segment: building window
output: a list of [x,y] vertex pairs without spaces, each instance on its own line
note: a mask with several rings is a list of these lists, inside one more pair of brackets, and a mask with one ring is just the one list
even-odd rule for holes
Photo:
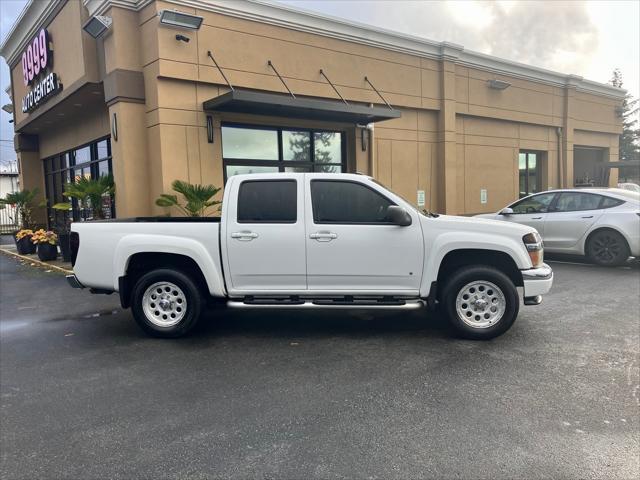
[[[44,159],[43,164],[45,179],[45,186],[47,202],[47,214],[51,228],[62,228],[69,219],[74,221],[91,218],[91,210],[81,209],[77,201],[72,199],[72,211],[68,212],[59,211],[51,208],[54,204],[69,201],[69,199],[63,196],[64,185],[82,177],[93,179],[107,175],[112,174],[112,163],[110,139],[107,137],[83,146]],[[112,199],[105,199],[105,213],[108,218],[115,216],[115,204]]]
[[339,173],[345,170],[345,145],[343,132],[307,129],[266,127],[230,124],[222,124],[222,145],[225,179],[237,174],[283,172],[320,172]]
[[541,163],[543,152],[524,151],[519,152],[519,198],[541,191]]

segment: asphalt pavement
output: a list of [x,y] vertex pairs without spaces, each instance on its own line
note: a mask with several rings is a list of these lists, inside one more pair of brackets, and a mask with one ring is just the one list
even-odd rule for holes
[[539,307],[523,307],[514,327],[502,337],[485,343],[454,339],[442,318],[424,312],[211,310],[194,336],[176,340],[157,340],[144,336],[114,296],[100,296],[69,288],[61,275],[21,264],[16,260],[0,254],[0,478],[432,478],[637,478],[640,474],[640,269],[636,266],[611,269],[582,264],[552,263],[556,276],[554,288]]

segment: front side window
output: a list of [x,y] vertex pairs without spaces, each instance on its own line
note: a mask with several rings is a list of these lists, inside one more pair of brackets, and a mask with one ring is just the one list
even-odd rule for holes
[[556,193],[544,193],[546,194],[535,195],[519,201],[511,206],[514,214],[522,214],[547,213]]
[[239,125],[222,124],[222,144],[225,180],[235,174],[286,172],[333,172],[338,173],[344,171],[345,157],[344,133],[340,132],[287,128],[275,128]]
[[311,191],[314,223],[351,224],[390,224],[386,217],[388,207],[395,204],[379,193],[370,188],[356,182],[322,180],[313,180],[311,184]]
[[598,209],[600,202],[603,197],[594,194],[574,192],[564,192],[560,194],[554,210],[558,212],[565,212],[589,210],[593,210]]
[[259,180],[257,181],[244,181],[240,186],[238,197],[238,206],[237,219],[238,223],[295,223],[297,218],[297,184],[295,180],[275,180],[265,181]]

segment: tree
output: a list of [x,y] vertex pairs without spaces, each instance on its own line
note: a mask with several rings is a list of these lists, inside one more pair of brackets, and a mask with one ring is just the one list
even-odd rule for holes
[[0,208],[5,208],[6,205],[15,205],[20,219],[22,229],[31,229],[34,225],[32,218],[32,212],[35,207],[33,202],[40,192],[37,188],[32,190],[20,190],[22,191],[8,193],[4,199],[0,199]]
[[[638,122],[637,115],[639,111],[638,100],[633,98],[628,92],[622,102],[622,122],[623,130],[620,136],[619,147],[619,157],[620,161],[640,160],[640,145],[639,141],[640,133],[640,129],[636,127]],[[623,88],[623,83],[622,74],[619,69],[615,69],[610,82],[614,87]]]
[[[78,200],[82,209],[89,208],[92,210],[92,215],[93,219],[103,219],[104,215],[102,207],[102,200],[105,195],[113,195],[115,191],[115,187],[113,179],[111,175],[103,176],[96,179],[90,179],[83,176],[77,177],[74,182],[65,184],[63,193],[63,197],[74,198]],[[52,206],[52,208],[60,210],[67,210],[71,208],[71,205],[67,203],[61,203]]]
[[201,217],[207,215],[206,211],[211,207],[218,206],[222,202],[215,200],[211,200],[221,189],[212,185],[206,185],[192,184],[179,180],[175,180],[172,184],[172,189],[183,196],[185,200],[184,206],[179,203],[177,195],[167,194],[163,193],[156,201],[156,205],[163,207],[177,207],[185,216],[196,217]]

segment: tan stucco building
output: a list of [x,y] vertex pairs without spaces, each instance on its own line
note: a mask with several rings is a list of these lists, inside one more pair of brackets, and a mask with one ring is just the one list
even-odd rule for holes
[[[605,165],[617,160],[621,127],[620,108],[624,91],[608,85],[472,52],[458,45],[435,42],[256,1],[232,0],[53,0],[49,2],[31,1],[0,50],[11,67],[16,150],[19,158],[22,185],[27,188],[39,187],[52,202],[61,201],[62,184],[78,175],[95,176],[112,171],[116,183],[115,212],[118,217],[164,213],[153,201],[176,179],[222,186],[227,175],[251,171],[318,170],[368,173],[417,204],[436,211],[463,214],[494,211],[525,193],[580,183],[611,185],[617,182],[617,171]],[[191,15],[199,29],[180,28],[162,22],[161,12],[174,10]],[[96,39],[82,29],[95,16],[108,17],[109,28]]]

